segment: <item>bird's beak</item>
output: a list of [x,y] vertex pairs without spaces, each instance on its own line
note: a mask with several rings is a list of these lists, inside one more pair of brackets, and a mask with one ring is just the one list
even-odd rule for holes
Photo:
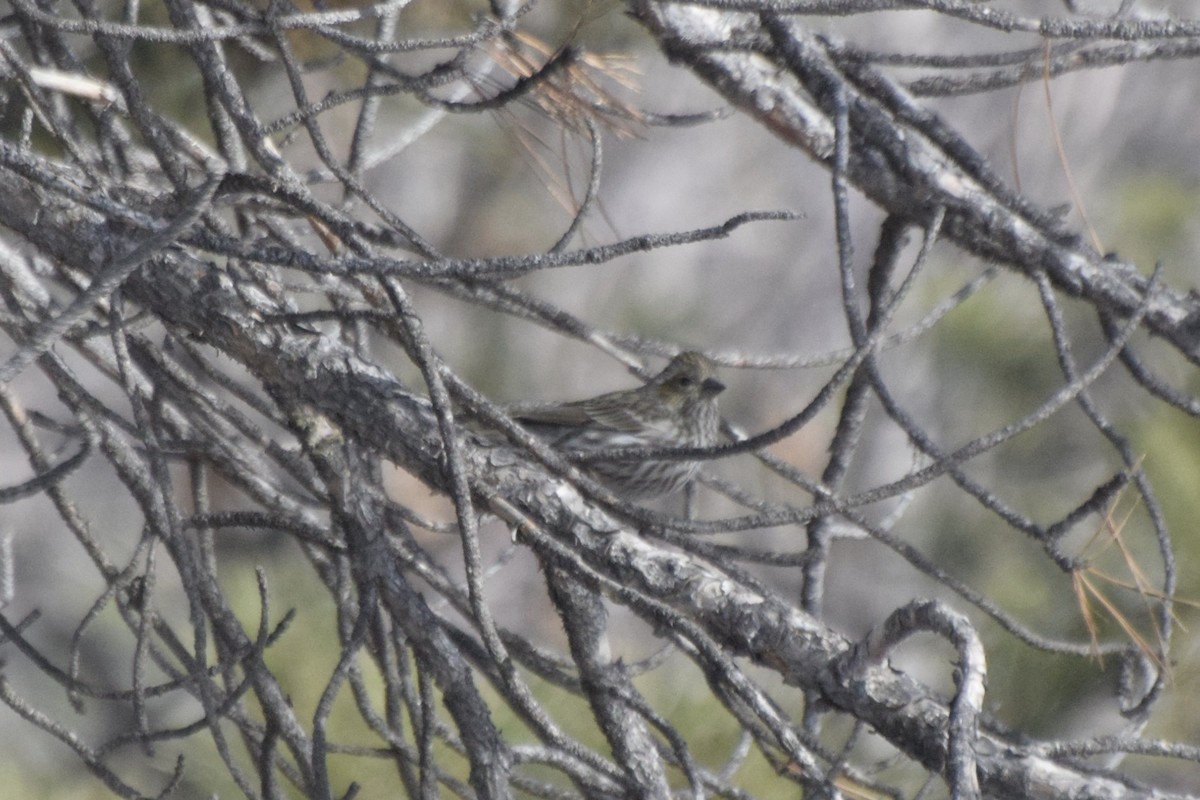
[[701,383],[703,397],[713,397],[719,394],[726,388],[724,384],[715,378],[707,378]]

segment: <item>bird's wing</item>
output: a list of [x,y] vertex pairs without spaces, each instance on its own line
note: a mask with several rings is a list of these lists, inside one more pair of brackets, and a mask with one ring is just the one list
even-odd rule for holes
[[624,391],[580,401],[541,406],[517,407],[512,410],[512,415],[518,422],[549,426],[565,426],[596,429],[608,429],[619,432],[636,432],[645,428],[645,421],[631,411]]
[[517,422],[541,425],[564,426],[578,426],[585,425],[590,418],[583,403],[566,403],[560,404],[538,406],[534,405],[513,407],[509,412]]
[[601,396],[586,402],[586,409],[594,427],[608,428],[614,431],[636,433],[643,431],[647,425],[647,420],[642,416],[632,411],[628,402],[613,403],[605,401],[607,397]]

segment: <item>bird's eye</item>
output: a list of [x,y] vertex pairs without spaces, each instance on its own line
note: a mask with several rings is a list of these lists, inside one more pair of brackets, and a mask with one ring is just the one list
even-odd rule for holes
[[686,376],[680,376],[677,380],[678,385],[685,388],[691,386],[695,384],[695,381],[692,377],[684,375]]

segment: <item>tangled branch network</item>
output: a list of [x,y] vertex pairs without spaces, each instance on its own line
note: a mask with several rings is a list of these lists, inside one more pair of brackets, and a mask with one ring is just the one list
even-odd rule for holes
[[[9,2],[0,40],[0,737],[29,784],[64,794],[40,759],[49,740],[116,797],[1196,797],[1189,463],[1199,401],[1200,301],[1167,263],[1155,267],[1108,253],[1100,243],[1112,220],[1085,213],[1114,163],[1122,163],[1114,121],[1086,116],[1093,105],[1131,110],[1126,121],[1174,112],[1150,160],[1193,151],[1199,103],[1156,104],[1150,93],[1117,92],[1106,78],[1133,64],[1131,77],[1193,95],[1200,22],[1188,3],[974,0],[632,0],[627,4],[397,1],[346,8],[166,0],[161,5]],[[1076,110],[1095,124],[1091,164],[1075,164],[1072,131],[1056,101],[1066,80],[1098,97]],[[1035,117],[1047,136],[1016,136]]]

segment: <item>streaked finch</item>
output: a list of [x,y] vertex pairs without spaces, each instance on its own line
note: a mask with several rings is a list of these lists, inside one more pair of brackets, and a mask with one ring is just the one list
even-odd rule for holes
[[[719,428],[717,396],[726,387],[714,377],[715,364],[697,352],[684,352],[672,359],[663,370],[640,388],[608,393],[588,399],[549,405],[513,408],[513,418],[557,448],[593,454],[616,448],[708,447],[717,443]],[[691,481],[700,463],[684,460],[623,459],[590,461],[585,466],[616,493],[630,499],[640,499],[675,492]]]

